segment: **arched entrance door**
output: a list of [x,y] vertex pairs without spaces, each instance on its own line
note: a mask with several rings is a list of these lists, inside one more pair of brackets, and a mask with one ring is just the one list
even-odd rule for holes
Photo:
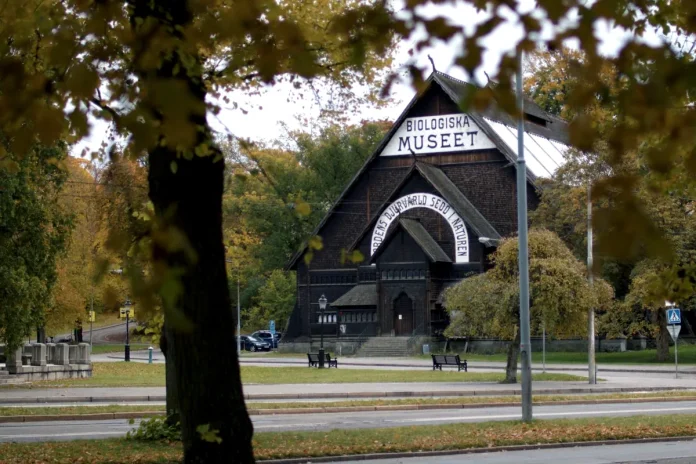
[[413,302],[406,293],[402,292],[394,301],[393,305],[394,313],[394,330],[396,336],[406,335],[410,336],[413,331]]

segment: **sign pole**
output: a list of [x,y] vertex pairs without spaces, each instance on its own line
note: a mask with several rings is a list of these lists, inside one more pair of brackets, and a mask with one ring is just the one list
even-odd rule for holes
[[545,365],[546,343],[546,338],[545,323],[543,326],[543,339],[542,343],[543,347],[543,360],[542,358],[543,366],[543,373],[546,373]]
[[665,302],[667,307],[666,312],[667,326],[670,334],[674,342],[675,350],[675,378],[678,379],[678,339],[681,328],[681,309],[669,306],[674,306],[669,302]]
[[678,379],[678,335],[674,338],[675,346],[675,379]]
[[240,306],[240,271],[238,266],[237,287],[237,350],[238,356],[241,352],[241,329]]

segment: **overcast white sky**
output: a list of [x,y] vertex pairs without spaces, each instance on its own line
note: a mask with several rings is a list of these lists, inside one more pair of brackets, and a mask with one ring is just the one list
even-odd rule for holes
[[[319,114],[319,107],[309,93],[305,93],[305,98],[288,100],[290,88],[282,84],[266,90],[260,95],[251,97],[243,94],[233,93],[231,99],[239,103],[247,112],[243,113],[240,109],[224,108],[218,116],[209,118],[211,125],[217,130],[258,141],[271,141],[285,134],[281,124],[285,124],[292,129],[308,128],[300,119],[316,120]],[[427,56],[432,56],[438,70],[468,81],[474,81],[459,68],[453,66],[453,61],[462,52],[461,39],[454,39],[447,43],[440,43],[413,56],[409,55],[409,51],[421,36],[422,31],[417,31],[414,35],[400,45],[397,51],[395,62],[397,66],[402,66],[414,59],[419,66],[431,69]],[[484,71],[495,76],[501,56],[514,50],[522,35],[515,12],[504,10],[508,21],[497,28],[483,44],[487,51],[483,54],[483,62],[477,73],[478,82],[485,82]],[[363,119],[396,119],[415,92],[408,83],[401,83],[392,87],[392,104],[385,108],[356,108],[350,119],[356,123]],[[459,2],[453,5],[425,7],[421,14],[434,15],[446,14],[454,24],[463,25],[470,33],[476,24],[486,17],[487,13],[477,13],[473,7]],[[597,24],[596,35],[601,41],[600,52],[613,55],[627,36],[626,32],[612,27],[607,24]],[[102,123],[96,123],[90,138],[77,145],[72,152],[77,155],[85,147],[95,149],[105,137],[107,126]],[[518,10],[526,12],[534,9],[535,0],[518,0]],[[547,26],[541,35],[548,38],[555,32]],[[395,11],[400,11],[401,0],[394,0]],[[654,35],[649,39],[658,40]]]

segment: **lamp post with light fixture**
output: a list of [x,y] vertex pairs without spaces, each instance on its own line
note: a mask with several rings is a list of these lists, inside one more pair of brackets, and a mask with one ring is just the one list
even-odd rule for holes
[[130,356],[129,333],[129,325],[130,313],[132,305],[131,301],[129,299],[125,301],[124,305],[126,320],[126,334],[125,353],[124,360],[129,363],[130,360]]
[[325,360],[325,355],[323,341],[324,324],[325,322],[324,318],[325,316],[324,312],[326,308],[327,304],[327,300],[324,294],[318,300],[321,313],[320,318],[320,340],[319,359],[318,368],[324,368]]

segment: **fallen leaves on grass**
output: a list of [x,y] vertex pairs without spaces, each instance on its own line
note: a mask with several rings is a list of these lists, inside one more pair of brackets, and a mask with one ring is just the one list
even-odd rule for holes
[[[541,421],[528,424],[517,422],[491,422],[475,424],[454,424],[435,426],[416,426],[395,428],[352,430],[334,430],[327,432],[267,432],[256,434],[254,438],[255,455],[258,460],[301,457],[333,456],[337,455],[413,451],[426,451],[483,448],[511,445],[560,443],[639,438],[659,438],[679,436],[696,436],[696,415],[676,415],[597,419],[584,419]],[[120,439],[106,440],[89,440],[58,443],[36,443],[0,444],[0,464],[72,464],[76,462],[98,464],[167,464],[181,461],[181,443],[127,441]]]

